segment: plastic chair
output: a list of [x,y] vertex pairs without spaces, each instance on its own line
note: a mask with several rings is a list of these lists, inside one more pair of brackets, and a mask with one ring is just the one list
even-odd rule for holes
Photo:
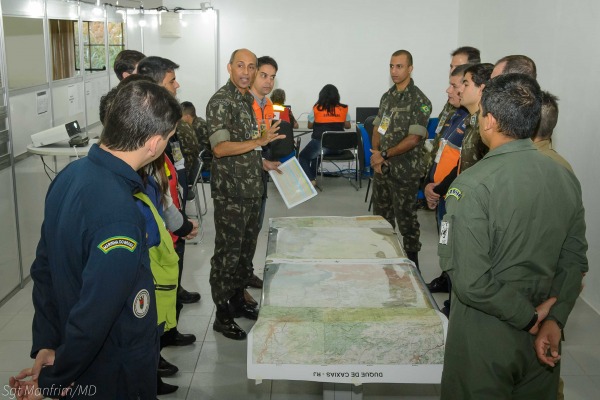
[[[371,144],[374,125],[373,122],[377,116],[374,115],[367,118],[364,123],[364,129],[367,133],[369,140],[369,145]],[[368,160],[369,168],[369,177],[368,184],[365,196],[365,202],[367,202],[372,181],[373,177],[372,178],[373,172],[370,166],[370,159],[371,155],[370,150],[368,156],[366,154],[366,148],[365,150],[365,160]],[[372,210],[371,209],[372,203],[372,198],[369,204],[368,211]],[[369,150],[372,148],[371,145],[369,146]]]
[[[350,183],[357,191],[362,185],[362,181],[360,171],[358,155],[359,150],[358,147],[359,140],[358,135],[355,131],[326,131],[322,133],[321,142],[321,151],[318,157],[317,168],[317,175],[319,166],[321,166],[321,182],[323,179],[323,171],[322,162],[330,162],[334,163],[340,172],[343,172],[335,162],[340,161],[354,161],[354,174],[355,180],[354,184],[349,176],[348,178]],[[325,154],[326,150],[336,151],[332,154]]]
[[[198,167],[193,181],[192,182],[192,189],[191,189],[194,194],[194,200],[197,213],[196,217],[201,221],[203,216],[208,212],[206,195],[204,185],[205,182],[202,169],[204,162],[205,158],[210,152],[209,150],[205,149],[200,152],[197,161]],[[198,187],[198,183],[202,184],[201,185],[204,205],[204,212],[202,209],[199,197]]]

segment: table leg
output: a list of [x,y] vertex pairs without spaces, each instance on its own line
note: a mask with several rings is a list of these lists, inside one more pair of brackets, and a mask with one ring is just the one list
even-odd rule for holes
[[352,384],[332,383],[326,382],[323,385],[323,400],[363,400],[363,386],[361,385],[357,386]]

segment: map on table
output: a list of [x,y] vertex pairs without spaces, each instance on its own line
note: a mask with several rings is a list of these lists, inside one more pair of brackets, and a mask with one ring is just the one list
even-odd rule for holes
[[379,216],[369,216],[367,217],[318,217],[284,218],[271,219],[271,226],[266,258],[268,263],[296,260],[332,260],[382,262],[386,260],[406,258],[406,254],[399,242],[396,234],[389,223]]
[[379,216],[360,217],[308,217],[271,219],[262,297],[259,318],[248,335],[247,370],[249,379],[279,379],[361,384],[371,382],[408,383],[440,383],[442,371],[447,320],[438,310],[417,269],[407,257],[391,225]]

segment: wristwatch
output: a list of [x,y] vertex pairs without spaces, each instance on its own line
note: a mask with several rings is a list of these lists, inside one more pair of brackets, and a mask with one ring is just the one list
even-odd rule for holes
[[384,160],[387,160],[388,158],[387,150],[384,150],[380,152],[381,155]]
[[522,330],[527,332],[535,325],[536,325],[538,319],[538,315],[537,311],[534,311],[534,314],[532,318],[526,327],[522,328],[524,329]]

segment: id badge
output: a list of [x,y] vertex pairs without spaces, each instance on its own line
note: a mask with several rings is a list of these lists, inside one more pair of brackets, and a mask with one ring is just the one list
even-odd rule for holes
[[178,170],[184,169],[185,167],[185,163],[184,159],[179,142],[171,142],[171,146],[173,159],[175,168]]
[[387,115],[384,114],[382,118],[381,122],[378,128],[378,133],[382,134],[380,135],[385,135],[389,126],[391,119],[391,117]]
[[447,139],[441,139],[440,144],[434,161],[437,165],[439,163],[443,150],[447,143],[448,142]]

